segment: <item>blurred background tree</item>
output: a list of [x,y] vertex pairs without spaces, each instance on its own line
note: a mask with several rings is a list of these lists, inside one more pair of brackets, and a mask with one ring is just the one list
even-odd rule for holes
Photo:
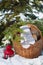
[[[35,24],[36,26],[38,26],[40,30],[42,31],[43,34],[43,22],[40,22],[43,21],[43,17],[41,18],[41,15],[39,19],[39,14],[41,13],[42,14],[43,13],[43,0],[0,0],[0,43],[2,39],[7,34],[9,34],[10,31],[10,34],[13,34],[13,36],[15,31],[14,29],[18,30],[18,27],[15,26],[20,26],[22,24],[23,25],[24,23],[28,23],[28,22],[31,23]],[[41,19],[40,18],[41,18]],[[24,22],[25,21],[25,22]],[[29,21],[30,21],[30,22]],[[21,23],[22,22],[22,23]],[[39,25],[40,25],[40,26]],[[16,27],[16,28],[15,27]],[[17,28],[17,29],[16,28]],[[10,30],[9,30],[10,29]],[[7,33],[6,32],[7,32]],[[12,32],[12,33],[11,33]]]

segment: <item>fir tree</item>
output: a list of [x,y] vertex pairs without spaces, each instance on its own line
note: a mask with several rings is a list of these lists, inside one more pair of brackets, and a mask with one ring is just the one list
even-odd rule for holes
[[[27,24],[27,22],[24,23],[24,22],[23,22],[20,20],[20,16],[18,16],[20,13],[23,13],[25,16],[28,17],[29,20],[30,20],[30,23],[32,23],[31,21],[34,21],[38,17],[33,14],[33,12],[35,13],[37,13],[37,12],[43,12],[43,4],[42,4],[43,3],[43,0],[2,0],[2,1],[0,1],[0,11],[2,14],[0,14],[0,17],[2,17],[2,19],[0,19],[0,43],[2,39],[6,35],[8,38],[9,34],[12,34],[13,37],[16,34],[17,30],[18,32],[23,32],[19,28],[21,25]],[[42,32],[43,28],[39,26],[38,26],[39,28]],[[36,26],[41,23],[38,23],[36,24],[36,22],[34,23]],[[43,26],[43,23],[40,25]],[[14,20],[11,19],[16,18]],[[32,10],[35,9],[35,11]],[[28,13],[27,13],[28,12]],[[2,16],[3,16],[3,17]],[[29,23],[29,22],[28,22]]]

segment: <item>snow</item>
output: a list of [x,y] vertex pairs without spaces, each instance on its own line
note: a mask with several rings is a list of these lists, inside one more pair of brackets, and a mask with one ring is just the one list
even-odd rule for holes
[[[10,15],[14,13],[11,10],[3,12],[3,11],[0,11],[0,20],[2,20],[3,19],[5,21],[6,24],[6,17],[4,18],[4,17],[6,14],[10,14]],[[3,18],[4,18],[4,19]]]
[[2,12],[0,10],[0,15],[2,15]]
[[38,12],[35,8],[31,10],[36,13],[37,12]]
[[39,12],[39,17],[38,15],[39,19],[43,18],[43,13]]
[[1,42],[5,44],[3,45],[10,44],[10,41],[8,40],[3,41]]
[[43,2],[41,1],[40,2],[43,6]]
[[30,30],[28,26],[29,25],[25,25],[20,27],[23,31],[23,33],[21,33],[21,37],[24,38],[20,40],[22,41],[20,41],[23,48],[29,48],[30,46],[30,44],[34,44],[35,43],[35,39],[33,38]]
[[18,2],[19,4],[19,0],[15,0]]
[[3,52],[4,48],[0,48],[0,65],[19,65],[17,64],[22,65],[43,65],[43,55],[41,55],[38,57],[33,59],[29,59],[22,57],[18,55],[17,54],[12,57],[7,59],[3,59]]
[[4,24],[8,23],[7,22],[6,18],[3,19]]
[[10,44],[9,38],[10,40],[12,37],[10,34],[7,40],[7,37],[5,35],[4,38],[3,37],[1,42],[5,45],[4,46],[7,44]]
[[28,4],[33,5],[31,2]]
[[4,18],[4,14],[3,16],[0,16],[0,20],[2,20]]
[[25,21],[26,19],[26,17],[22,14],[24,13],[20,13],[19,15],[21,20]]
[[23,48],[29,48],[31,46],[29,45],[22,45]]
[[[26,21],[27,18],[29,18],[25,16],[23,13],[20,13],[20,14],[13,17],[11,20],[11,21],[16,20],[16,17],[20,17],[20,18],[22,21]],[[6,18],[4,18],[5,14],[10,14],[11,15],[13,12],[11,12],[11,10],[8,11],[9,12],[5,11],[4,13],[2,11],[0,11],[0,20],[2,20],[3,19],[5,21],[5,24],[7,21],[6,21]],[[43,18],[43,13],[42,12],[37,12],[37,10],[36,9],[32,9],[33,10],[33,14],[38,17],[39,19]],[[30,12],[26,12],[27,14],[30,14]],[[4,18],[4,19],[3,19]]]
[[39,18],[39,19],[43,18],[43,13],[40,12],[36,13],[33,12],[33,14]]
[[12,12],[11,11],[10,9],[8,12],[6,10],[4,14],[8,14]]

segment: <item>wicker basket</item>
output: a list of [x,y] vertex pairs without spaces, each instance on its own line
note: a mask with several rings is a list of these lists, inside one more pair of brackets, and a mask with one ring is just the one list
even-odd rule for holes
[[[39,37],[41,37],[35,42],[36,43],[32,45],[31,44],[29,48],[23,48],[22,45],[18,42],[14,42],[13,45],[14,48],[16,53],[21,56],[27,58],[34,58],[38,57],[41,53],[42,49],[42,36],[40,31],[35,25],[29,24],[28,25],[31,29],[31,31],[35,31],[39,33]],[[17,44],[19,43],[20,45]]]

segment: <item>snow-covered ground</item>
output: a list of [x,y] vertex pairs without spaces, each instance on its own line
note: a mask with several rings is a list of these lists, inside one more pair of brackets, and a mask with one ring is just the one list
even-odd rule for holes
[[0,48],[0,65],[19,65],[17,64],[22,65],[43,65],[43,55],[41,55],[37,58],[31,59],[27,59],[18,55],[17,54],[12,57],[13,58],[3,59],[3,52],[4,48]]

